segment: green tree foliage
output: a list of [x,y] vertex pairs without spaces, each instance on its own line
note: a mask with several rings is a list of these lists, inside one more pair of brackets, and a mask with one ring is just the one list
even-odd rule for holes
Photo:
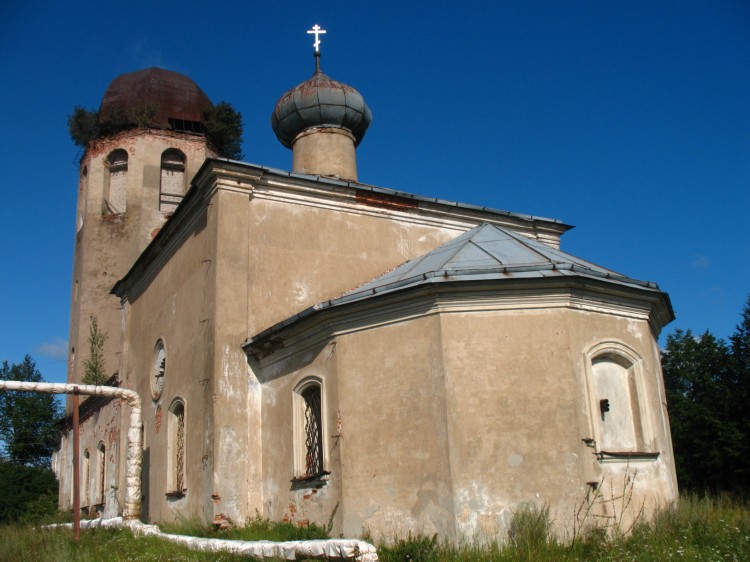
[[89,358],[84,361],[84,375],[82,381],[85,384],[101,385],[105,383],[108,378],[105,371],[104,360],[104,346],[108,337],[108,333],[101,331],[98,326],[98,319],[95,315],[91,315],[89,329]]
[[[71,138],[76,145],[86,149],[90,142],[98,138],[110,136],[130,128],[151,126],[160,108],[152,103],[144,103],[139,106],[130,107],[118,106],[110,107],[104,120],[100,121],[98,112],[75,105],[73,112],[68,118],[68,125]],[[223,101],[216,105],[205,110],[203,114],[203,123],[207,140],[221,155],[227,158],[239,160],[244,157],[241,149],[243,128],[241,112],[236,111],[230,103]]]
[[34,521],[44,516],[57,512],[58,482],[50,469],[33,466],[22,466],[8,461],[0,460],[0,481],[2,485],[0,489],[0,524],[15,523],[22,521]]
[[89,111],[80,106],[75,106],[72,115],[68,116],[68,125],[71,138],[75,144],[85,149],[88,147],[89,142],[97,137],[99,133],[98,113],[95,111]]
[[748,476],[750,469],[750,425],[745,411],[748,403],[750,384],[750,373],[747,353],[750,349],[750,299],[743,312],[743,318],[731,340],[731,347],[707,331],[698,337],[690,331],[677,330],[667,338],[667,344],[662,358],[678,480],[682,488],[702,492],[730,491],[746,493],[750,491]]
[[205,110],[203,114],[207,138],[216,150],[229,159],[239,160],[243,158],[241,147],[243,130],[242,117],[240,113],[234,109],[232,105],[222,100],[220,103],[211,108]]
[[740,324],[736,326],[734,334],[730,337],[732,357],[731,367],[733,375],[732,383],[734,400],[733,406],[739,418],[739,430],[744,438],[742,442],[740,454],[744,462],[739,469],[736,475],[738,482],[746,492],[750,494],[750,416],[746,411],[750,406],[750,295],[743,308]]
[[[20,465],[40,467],[49,467],[51,454],[59,441],[59,432],[55,425],[57,420],[61,415],[61,409],[53,395],[35,392],[0,391],[0,438],[3,443],[3,455],[7,460]],[[10,365],[5,361],[0,369],[0,380],[6,380],[37,382],[43,382],[42,377],[31,357],[27,355],[22,363]]]

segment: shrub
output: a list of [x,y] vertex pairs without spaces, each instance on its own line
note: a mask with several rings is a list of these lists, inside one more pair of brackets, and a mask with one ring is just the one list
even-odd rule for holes
[[0,481],[2,485],[0,489],[0,523],[11,523],[21,521],[35,521],[57,512],[57,503],[58,483],[51,470],[39,467],[27,466],[0,460]]

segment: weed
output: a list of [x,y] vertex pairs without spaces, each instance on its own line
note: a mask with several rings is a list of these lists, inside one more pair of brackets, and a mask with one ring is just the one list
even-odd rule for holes
[[534,553],[544,549],[550,541],[554,540],[552,536],[549,509],[547,505],[540,507],[532,503],[525,503],[520,505],[514,513],[513,519],[509,531],[509,541],[519,553],[526,553],[530,557]]

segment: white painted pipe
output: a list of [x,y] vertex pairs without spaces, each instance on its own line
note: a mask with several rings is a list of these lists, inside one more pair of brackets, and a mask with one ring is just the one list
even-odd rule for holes
[[7,390],[26,391],[53,394],[68,394],[77,393],[83,395],[102,396],[126,399],[130,407],[130,419],[128,433],[126,468],[126,484],[123,515],[123,519],[134,520],[139,520],[141,513],[141,483],[143,454],[142,447],[142,416],[141,399],[136,391],[108,386],[56,383],[31,382],[19,381],[0,381],[0,390]]
[[[344,560],[358,562],[378,562],[377,548],[365,541],[354,539],[327,539],[279,542],[265,541],[246,541],[196,537],[162,533],[158,526],[144,524],[139,521],[124,521],[121,517],[111,519],[81,520],[81,529],[112,528],[129,528],[136,537],[141,536],[154,537],[181,545],[191,550],[206,552],[227,552],[249,556],[259,560],[275,560],[282,559],[290,561],[299,560]],[[60,527],[71,528],[71,523],[46,526],[50,528]]]

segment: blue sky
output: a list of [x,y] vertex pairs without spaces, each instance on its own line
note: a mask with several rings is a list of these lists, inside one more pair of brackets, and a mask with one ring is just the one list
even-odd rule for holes
[[213,101],[228,100],[244,115],[246,161],[288,170],[292,154],[275,140],[269,121],[274,104],[282,93],[310,76],[314,68],[309,28],[316,22],[329,32],[322,39],[323,71],[359,89],[372,109],[375,119],[358,151],[360,181],[406,191],[563,220],[577,227],[563,237],[563,250],[633,277],[654,281],[670,294],[678,318],[663,333],[679,328],[730,336],[750,289],[750,236],[747,222],[750,180],[750,5],[746,1],[672,2],[533,1],[525,2],[254,2],[53,1],[1,2],[0,65],[4,82],[0,92],[0,170],[4,199],[0,214],[0,252],[4,265],[0,283],[0,359],[16,362],[31,353],[47,380],[64,381],[79,152],[68,137],[66,119],[76,104],[96,109],[109,82],[120,74],[156,65],[192,76]]

